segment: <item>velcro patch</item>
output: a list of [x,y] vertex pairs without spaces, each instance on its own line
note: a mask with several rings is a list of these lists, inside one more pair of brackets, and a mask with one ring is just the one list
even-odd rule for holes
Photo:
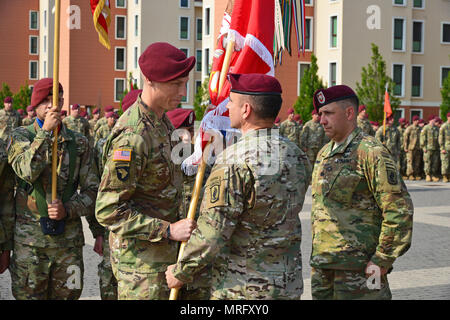
[[113,161],[125,161],[130,162],[131,160],[132,149],[115,149],[113,153]]
[[206,208],[208,209],[216,207],[224,206],[228,205],[227,199],[228,177],[228,173],[226,167],[213,172],[209,178],[205,190],[207,203],[206,204]]

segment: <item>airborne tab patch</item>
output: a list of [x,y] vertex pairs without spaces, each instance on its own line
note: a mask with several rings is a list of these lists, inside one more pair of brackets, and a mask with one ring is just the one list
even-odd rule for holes
[[131,161],[131,157],[132,149],[115,149],[113,153],[113,161],[125,161],[129,162]]

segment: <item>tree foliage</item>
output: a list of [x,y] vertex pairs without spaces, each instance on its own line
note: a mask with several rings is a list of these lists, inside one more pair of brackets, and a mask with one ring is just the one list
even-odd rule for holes
[[446,120],[447,118],[447,113],[450,112],[450,72],[445,80],[444,79],[443,85],[441,90],[442,102],[440,107],[441,113],[441,119]]
[[209,104],[209,89],[208,87],[209,83],[209,79],[205,79],[201,86],[198,89],[196,94],[194,98],[194,110],[196,118],[197,121],[201,121],[203,119],[204,113],[206,109]]
[[4,99],[8,96],[12,97],[13,101],[13,108],[17,110],[18,109],[24,109],[31,104],[31,97],[32,91],[29,87],[27,82],[26,81],[25,85],[21,86],[18,92],[15,94],[11,91],[9,85],[5,83],[2,84],[2,89],[0,92],[0,108],[4,108]]

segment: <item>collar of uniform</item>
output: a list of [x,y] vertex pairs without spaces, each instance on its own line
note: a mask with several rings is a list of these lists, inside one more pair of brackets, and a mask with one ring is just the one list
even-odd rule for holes
[[244,135],[243,134],[239,140],[241,140],[245,138],[258,137],[265,137],[273,135],[275,135],[275,132],[279,130],[277,129],[274,131],[272,131],[272,128],[264,128],[260,129],[253,129],[249,131]]
[[166,116],[165,112],[160,120],[154,111],[147,105],[143,102],[140,95],[139,95],[136,102],[137,102],[142,113],[146,114],[153,123],[155,123],[155,125],[160,125],[163,120]]
[[335,141],[330,143],[327,151],[328,155],[325,157],[330,157],[340,153],[344,153],[345,152],[347,148],[351,143],[362,131],[359,127],[356,127],[350,134],[343,143],[333,150],[333,145],[334,147]]

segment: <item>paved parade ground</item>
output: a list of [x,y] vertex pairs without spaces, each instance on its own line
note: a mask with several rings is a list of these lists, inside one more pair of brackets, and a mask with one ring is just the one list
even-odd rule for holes
[[[414,224],[412,246],[406,254],[398,259],[394,265],[394,271],[388,276],[394,300],[450,300],[450,184],[419,181],[407,181],[408,189],[412,197],[414,205]],[[100,300],[97,271],[97,266],[100,261],[99,256],[93,252],[94,240],[83,218],[86,241],[84,249],[84,262],[85,266],[84,287],[81,299],[88,300]],[[311,190],[309,188],[303,210],[300,214],[303,229],[302,242],[304,289],[302,299],[311,300],[310,285],[310,268],[308,262],[311,249],[311,234],[310,221],[311,199]],[[10,276],[8,270],[0,276],[0,299],[13,299],[10,287]]]

